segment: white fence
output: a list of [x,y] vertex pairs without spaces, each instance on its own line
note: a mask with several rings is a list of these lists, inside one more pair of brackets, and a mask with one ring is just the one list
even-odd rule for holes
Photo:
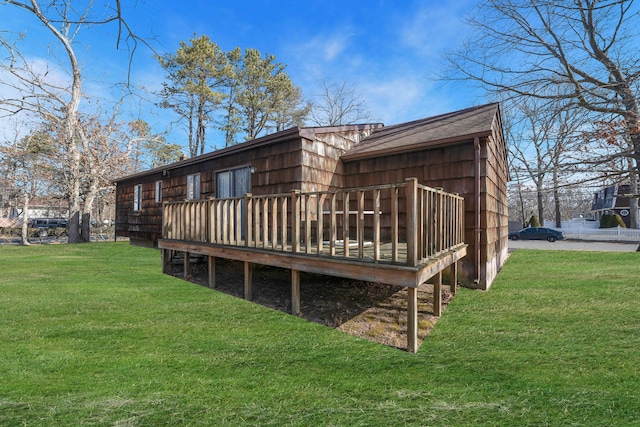
[[629,229],[620,227],[603,229],[599,229],[599,221],[580,220],[562,221],[562,228],[557,228],[549,225],[549,227],[563,232],[566,238],[574,239],[587,240],[615,241],[634,242],[640,242],[640,229]]

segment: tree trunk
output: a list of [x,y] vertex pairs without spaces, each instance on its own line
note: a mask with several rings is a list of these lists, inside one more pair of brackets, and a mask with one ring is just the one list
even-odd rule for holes
[[525,215],[524,205],[524,201],[522,193],[522,188],[520,184],[518,184],[518,192],[520,204],[520,208],[521,220],[522,228],[525,228],[526,226],[527,219]]
[[85,211],[82,215],[81,230],[81,241],[84,242],[90,242],[91,222],[91,214],[86,212]]
[[537,199],[538,217],[540,224],[540,226],[544,226],[544,207],[543,192],[542,183],[540,182],[538,183],[537,184]]
[[557,166],[555,166],[553,173],[553,194],[555,209],[555,226],[560,229],[562,225],[561,220],[561,207],[558,188],[558,177]]
[[[629,216],[630,228],[635,229],[640,228],[639,223],[638,201],[638,197],[634,197],[638,194],[638,176],[640,172],[638,170],[637,161],[633,159],[630,159],[633,167],[633,171],[630,175],[630,191],[633,196],[629,200]],[[633,165],[634,162],[637,165]]]
[[23,196],[23,218],[21,230],[21,240],[22,238],[21,245],[30,245],[28,238],[29,236],[29,227],[28,229],[29,221],[28,212],[30,196],[26,191]]
[[205,102],[201,97],[198,102],[197,117],[197,133],[196,137],[197,141],[197,149],[200,155],[204,154],[205,148],[205,135],[206,129],[205,122],[206,118],[205,109]]
[[[79,243],[81,238],[80,231],[80,189],[79,168],[72,164],[70,169],[69,196],[69,219],[67,232],[68,236],[68,243]],[[79,166],[79,159],[77,164]]]
[[98,190],[97,185],[93,180],[85,196],[85,203],[84,203],[82,219],[81,236],[83,242],[91,242],[91,214]]

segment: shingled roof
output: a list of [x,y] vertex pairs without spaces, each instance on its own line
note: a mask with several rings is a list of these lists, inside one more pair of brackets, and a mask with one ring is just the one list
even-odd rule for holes
[[342,159],[346,161],[369,157],[373,157],[414,150],[427,147],[443,145],[465,141],[478,137],[490,135],[493,128],[494,121],[498,117],[499,103],[491,103],[410,122],[384,127],[377,130],[355,147],[343,154]]

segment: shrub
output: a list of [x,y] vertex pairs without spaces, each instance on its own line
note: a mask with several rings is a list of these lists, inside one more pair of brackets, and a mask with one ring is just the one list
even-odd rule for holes
[[611,228],[619,226],[623,228],[627,228],[621,216],[617,214],[604,214],[600,220],[600,228]]
[[528,223],[530,227],[540,227],[541,225],[539,220],[536,215],[532,215]]

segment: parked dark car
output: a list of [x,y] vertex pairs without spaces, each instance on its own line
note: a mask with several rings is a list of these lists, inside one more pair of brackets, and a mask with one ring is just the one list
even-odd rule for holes
[[41,229],[62,228],[66,228],[68,225],[68,220],[61,218],[34,218],[31,223],[31,227]]
[[516,232],[509,233],[509,239],[514,240],[546,240],[550,242],[554,242],[557,240],[564,240],[565,238],[563,232],[547,228],[541,227],[529,227]]
[[68,220],[63,218],[36,218],[31,221],[30,226],[35,229],[40,237],[45,237],[49,235],[50,230],[58,228],[68,228]]

